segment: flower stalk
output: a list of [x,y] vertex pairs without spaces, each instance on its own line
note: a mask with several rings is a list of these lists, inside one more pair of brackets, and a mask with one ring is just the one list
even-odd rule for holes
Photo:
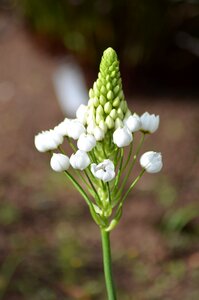
[[[152,134],[158,129],[159,123],[159,116],[146,112],[140,116],[134,112],[132,113],[128,107],[122,88],[122,82],[119,69],[119,63],[116,52],[112,48],[108,48],[104,52],[100,65],[100,71],[97,78],[89,92],[89,99],[87,105],[81,104],[76,113],[76,119],[70,119],[66,118],[59,124],[52,129],[42,132],[35,136],[35,146],[39,152],[49,152],[52,156],[50,162],[51,168],[57,172],[63,172],[83,198],[87,204],[94,222],[99,226],[101,233],[105,279],[108,297],[108,300],[116,300],[116,294],[113,281],[112,270],[110,238],[110,233],[118,224],[122,215],[124,203],[127,197],[141,178],[145,172],[152,173],[156,173],[160,171],[162,167],[162,154],[154,151],[149,151],[143,154],[140,159],[141,170],[138,176],[129,184],[136,163],[146,136]],[[68,157],[62,145],[65,139],[73,151],[72,156]],[[135,141],[134,136],[139,132],[143,134],[137,147],[135,145]],[[130,147],[126,158],[124,148]]]

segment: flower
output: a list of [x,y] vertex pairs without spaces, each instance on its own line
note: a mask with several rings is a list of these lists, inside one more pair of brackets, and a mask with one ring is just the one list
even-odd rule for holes
[[82,133],[79,138],[77,142],[77,145],[78,149],[82,150],[83,151],[88,152],[92,150],[95,146],[96,144],[96,140],[94,136],[90,134],[88,134]]
[[52,130],[44,131],[36,135],[34,140],[35,146],[36,147],[38,151],[43,152],[56,149],[59,145],[63,143],[63,136],[59,134],[54,130],[50,129]]
[[159,124],[159,115],[155,116],[154,114],[151,115],[147,112],[146,112],[140,117],[141,123],[141,130],[145,132],[146,133],[151,133],[155,132],[158,128]]
[[132,134],[127,127],[122,127],[124,128],[118,128],[114,131],[113,136],[113,142],[119,147],[123,147],[127,146],[131,143],[133,139]]
[[149,173],[155,173],[159,172],[162,168],[163,164],[162,161],[162,157],[161,153],[156,152],[152,151],[148,151],[141,156],[140,161],[141,166]]
[[128,118],[124,120],[124,123],[128,129],[132,132],[136,132],[136,131],[140,130],[141,126],[141,121],[139,116],[135,113],[134,114],[129,116]]
[[103,163],[95,164],[96,163],[91,164],[91,171],[93,175],[97,178],[103,180],[101,181],[107,182],[111,181],[115,176],[115,169],[114,165],[112,161],[108,159],[107,159],[102,162]]
[[59,134],[63,136],[67,136],[68,135],[68,131],[69,125],[71,120],[67,118],[65,118],[64,121],[63,121],[56,126],[55,126],[54,130]]
[[63,154],[57,153],[53,153],[53,155],[50,161],[51,168],[55,171],[57,172],[61,172],[67,170],[69,168],[70,164],[69,157]]
[[85,127],[84,126],[81,122],[76,119],[74,119],[70,121],[68,125],[68,136],[74,139],[75,140],[77,140],[80,136],[80,135],[86,131]]
[[72,154],[70,158],[70,162],[71,166],[75,169],[83,170],[88,167],[89,163],[90,165],[90,161],[89,157],[85,151],[79,150],[74,154]]
[[88,107],[85,105],[81,104],[78,108],[76,112],[76,116],[79,121],[84,125],[86,124],[87,120],[87,115]]

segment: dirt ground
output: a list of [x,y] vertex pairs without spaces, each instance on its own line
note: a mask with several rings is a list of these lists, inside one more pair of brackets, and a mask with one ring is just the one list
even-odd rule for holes
[[[0,299],[10,300],[93,299],[106,299],[102,273],[100,240],[97,226],[91,221],[85,204],[60,174],[55,174],[50,170],[47,156],[36,151],[33,144],[34,135],[41,130],[53,127],[64,118],[58,105],[52,83],[52,77],[61,57],[52,57],[37,47],[20,22],[1,15],[0,28],[0,165],[0,260],[1,264],[0,275]],[[199,226],[197,218],[199,188],[198,183],[199,168],[198,151],[199,125],[198,127],[199,105],[192,97],[177,98],[171,95],[166,97],[163,90],[162,96],[156,98],[137,95],[127,99],[131,107],[139,113],[147,111],[159,114],[161,118],[161,125],[159,131],[148,138],[143,149],[162,151],[164,162],[163,172],[156,175],[145,175],[136,187],[126,203],[121,223],[112,233],[114,272],[119,293],[119,300],[199,300],[199,245],[198,240]]]

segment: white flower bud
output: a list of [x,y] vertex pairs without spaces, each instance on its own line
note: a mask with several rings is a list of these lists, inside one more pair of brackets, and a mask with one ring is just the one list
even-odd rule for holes
[[48,131],[44,131],[35,136],[35,141],[34,139],[35,147],[36,147],[38,151],[42,152],[46,152],[47,151],[56,149],[59,145],[63,143],[63,139],[64,139],[62,135],[58,134],[55,130],[50,130]]
[[83,151],[88,152],[92,150],[95,146],[96,144],[96,140],[94,136],[90,134],[86,134],[84,133],[82,134],[81,134],[77,142],[77,145],[78,149],[82,150]]
[[71,120],[68,126],[68,136],[74,139],[75,140],[77,140],[80,136],[80,135],[86,131],[85,127],[84,126],[81,122],[76,119],[72,120]]
[[141,130],[145,132],[151,133],[155,132],[158,128],[159,124],[159,115],[155,116],[153,113],[152,115],[147,112],[146,112],[140,117],[141,123]]
[[69,158],[66,155],[58,153],[53,153],[53,155],[50,161],[51,168],[55,171],[57,172],[61,172],[67,170],[69,168],[70,164]]
[[141,127],[141,123],[140,118],[135,112],[134,114],[130,116],[126,119],[125,118],[124,123],[131,132],[136,132],[136,131],[140,130]]
[[101,128],[96,126],[94,129],[93,133],[95,137],[96,141],[100,141],[104,139],[105,133]]
[[65,118],[64,121],[63,121],[57,125],[54,129],[57,133],[63,136],[67,136],[68,134],[68,132],[69,124],[71,120],[67,118]]
[[127,127],[122,127],[124,128],[118,128],[114,131],[113,136],[113,142],[119,147],[123,147],[127,146],[131,143],[133,139],[132,134]]
[[106,159],[101,163],[97,165],[98,164],[94,164],[96,163],[91,164],[91,171],[94,176],[99,179],[105,182],[108,182],[112,180],[115,176],[115,169],[114,165],[112,161],[108,159]]
[[90,165],[90,161],[89,157],[86,152],[82,151],[83,150],[79,150],[74,154],[72,154],[70,158],[70,162],[71,166],[75,169],[83,170],[88,167],[89,163]]
[[140,161],[141,166],[149,173],[155,173],[159,172],[162,168],[163,164],[162,161],[162,157],[161,153],[159,153],[152,151],[148,151],[141,156]]
[[85,105],[81,104],[78,108],[76,112],[76,116],[79,121],[84,125],[86,124],[87,117],[88,107]]

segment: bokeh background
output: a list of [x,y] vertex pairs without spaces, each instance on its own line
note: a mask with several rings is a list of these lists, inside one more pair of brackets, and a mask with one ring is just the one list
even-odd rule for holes
[[155,175],[146,174],[133,191],[125,205],[123,217],[120,224],[112,233],[112,238],[114,273],[118,291],[118,299],[127,300],[199,300],[199,204],[198,200],[199,188],[198,182],[199,168],[198,146],[199,132],[198,76],[199,58],[199,0],[131,0],[98,0],[94,1],[82,0],[0,0],[0,186],[0,299],[5,300],[99,300],[106,299],[102,270],[100,237],[97,226],[92,222],[85,204],[81,198],[61,174],[56,174],[49,169],[49,157],[34,150],[33,136],[41,130],[53,127],[67,115],[72,115],[71,105],[74,99],[66,99],[67,105],[63,106],[64,96],[59,91],[64,88],[64,84],[56,85],[57,79],[60,83],[60,66],[65,66],[65,71],[74,84],[66,85],[65,93],[66,98],[83,90],[85,85],[88,90],[97,76],[98,66],[103,50],[111,45],[117,52],[121,62],[121,70],[125,95],[132,110],[140,114],[147,111],[161,115],[161,124],[159,130],[147,139],[142,150],[157,150],[163,152],[164,166],[162,173]]

